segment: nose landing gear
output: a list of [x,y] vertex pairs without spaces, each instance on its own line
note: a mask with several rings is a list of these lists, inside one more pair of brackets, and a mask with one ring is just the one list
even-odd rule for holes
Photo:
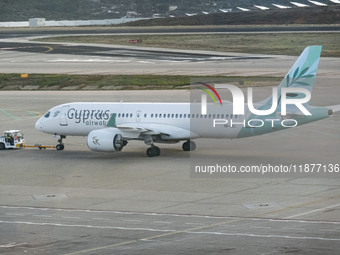
[[61,135],[60,137],[59,135],[58,143],[60,143],[56,145],[56,149],[59,150],[57,151],[64,150],[65,147],[62,141],[65,137],[66,139],[66,136]]

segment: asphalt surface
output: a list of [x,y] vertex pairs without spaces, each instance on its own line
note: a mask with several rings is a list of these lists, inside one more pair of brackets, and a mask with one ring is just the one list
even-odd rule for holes
[[[0,224],[8,229],[0,234],[0,239],[8,243],[6,248],[0,246],[0,251],[11,251],[5,254],[33,253],[38,254],[166,254],[262,254],[266,253],[277,254],[336,254],[335,250],[340,248],[339,232],[334,230],[340,228],[340,222],[312,221],[289,219],[282,220],[270,219],[226,217],[195,216],[163,214],[135,213],[128,213],[112,211],[77,210],[0,206],[1,219]],[[16,243],[11,243],[12,239],[7,233],[17,233]],[[42,235],[39,239],[35,238],[38,230]],[[56,235],[61,236],[58,240],[54,240]],[[79,245],[82,249],[78,250]]]
[[[0,172],[0,254],[186,254],[282,254],[286,253],[309,254],[337,254],[339,249],[340,219],[339,175],[332,174],[322,178],[314,174],[302,177],[293,175],[288,178],[271,178],[264,176],[253,178],[206,178],[190,176],[190,153],[183,152],[180,144],[169,145],[159,144],[162,151],[161,157],[148,158],[145,153],[147,146],[141,142],[130,142],[121,153],[96,153],[88,150],[85,137],[68,137],[65,141],[65,151],[29,149],[1,151]],[[231,164],[246,164],[253,165],[269,162],[279,164],[292,162],[297,164],[324,163],[338,163],[340,142],[339,131],[340,116],[334,117],[295,129],[252,138],[220,141],[216,148],[210,148],[208,139],[197,140],[198,148],[195,155],[229,158]],[[34,124],[39,116],[55,105],[72,101],[175,101],[179,102],[188,100],[189,93],[185,91],[132,91],[16,92],[2,92],[0,119],[0,130],[20,128],[24,133],[28,144],[56,145],[55,139],[34,129]],[[338,102],[339,87],[331,80],[317,79],[313,94],[313,105],[332,105]],[[257,88],[257,98],[267,93],[269,88]]]
[[[67,34],[128,33],[198,33],[218,32],[225,33],[236,31],[254,31],[258,30],[272,31],[290,29],[301,31],[315,30],[320,31],[337,30],[339,26],[295,27],[283,27],[271,27],[203,28],[177,28],[173,29],[149,28],[128,29],[124,28],[104,29],[74,29],[4,30],[0,31],[0,69],[2,73],[56,73],[79,74],[145,74],[160,75],[164,74],[181,75],[213,75],[246,76],[284,76],[290,67],[295,62],[296,57],[255,54],[229,53],[202,51],[178,50],[133,46],[122,46],[99,44],[65,43],[43,43],[29,41],[32,37],[59,34]],[[327,58],[320,66],[318,74],[327,77],[338,77],[340,63],[339,58]]]
[[[253,76],[274,76],[283,77],[294,63],[297,57],[287,56],[273,56],[258,54],[226,53],[215,53],[200,51],[187,51],[153,48],[112,46],[102,45],[91,45],[75,44],[64,46],[56,46],[63,50],[70,49],[80,53],[76,55],[69,54],[53,54],[54,48],[46,44],[38,44],[32,48],[28,47],[20,48],[22,47],[14,48],[6,44],[6,48],[0,49],[0,69],[2,73],[42,73],[52,74],[56,73],[77,74],[114,74],[121,75],[128,74],[177,75],[190,75],[197,76],[204,75]],[[320,66],[318,70],[318,76],[328,78],[339,78],[339,74],[340,58],[322,58],[320,62]]]
[[125,58],[148,59],[157,60],[180,61],[198,62],[201,61],[216,61],[216,59],[223,60],[237,60],[258,59],[262,59],[267,57],[251,56],[234,56],[226,54],[225,55],[209,53],[204,54],[185,52],[165,51],[141,49],[136,49],[124,47],[99,47],[87,45],[86,46],[78,45],[50,44],[4,42],[0,42],[0,50],[19,52],[39,53],[46,54],[63,54],[72,55],[97,56],[102,57]]

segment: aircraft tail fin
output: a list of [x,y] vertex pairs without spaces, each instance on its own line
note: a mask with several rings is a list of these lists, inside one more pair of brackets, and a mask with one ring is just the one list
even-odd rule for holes
[[[322,46],[307,46],[304,50],[286,75],[281,82],[278,88],[278,106],[281,102],[281,88],[289,88],[287,87],[296,88],[302,88],[307,89],[311,94],[313,88],[320,57],[321,53]],[[270,97],[258,103],[264,107],[270,107],[272,104],[272,97]],[[290,93],[286,95],[288,99],[293,98],[297,99],[305,96],[304,94],[298,93]],[[310,104],[306,103],[308,105]]]
[[314,81],[316,74],[321,53],[322,46],[310,46],[306,47],[282,81],[279,86],[279,88],[290,87],[301,87],[306,89],[312,92]]

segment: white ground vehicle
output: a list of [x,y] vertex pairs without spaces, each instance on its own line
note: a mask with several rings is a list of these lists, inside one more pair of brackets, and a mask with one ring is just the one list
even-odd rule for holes
[[25,141],[22,132],[19,130],[10,130],[4,132],[4,136],[1,136],[0,139],[0,150],[9,149],[21,148],[25,146]]

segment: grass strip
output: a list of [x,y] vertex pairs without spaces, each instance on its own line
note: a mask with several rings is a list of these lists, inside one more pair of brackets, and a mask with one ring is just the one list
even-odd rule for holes
[[340,37],[340,33],[244,33],[242,34],[238,33],[236,34],[198,34],[164,35],[160,34],[156,35],[129,35],[77,36],[55,37],[40,39],[38,41],[55,42],[99,43],[103,44],[130,45],[129,40],[141,40],[141,43],[133,44],[138,46],[182,49],[199,50],[207,50],[225,52],[254,53],[260,54],[289,55],[298,56],[306,46],[313,45],[323,45],[322,56],[333,57],[340,57],[340,49],[339,45]]
[[131,90],[154,89],[186,89],[189,87],[191,80],[198,80],[203,82],[207,81],[213,83],[214,81],[219,82],[222,78],[224,82],[241,86],[257,86],[276,85],[283,79],[279,77],[248,77],[230,76],[226,77],[222,76],[192,76],[170,75],[80,75],[58,74],[29,74],[27,78],[21,78],[20,74],[0,74],[0,90]]

